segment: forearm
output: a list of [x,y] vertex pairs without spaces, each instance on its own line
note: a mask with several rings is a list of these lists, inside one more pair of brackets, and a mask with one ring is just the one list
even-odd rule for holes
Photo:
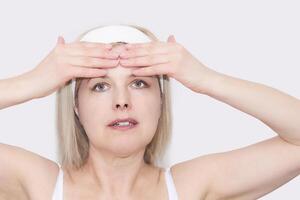
[[31,77],[32,71],[29,71],[25,73],[17,76],[5,79],[0,80],[0,109],[19,104],[35,98],[33,89],[32,85],[33,85],[32,81],[33,81]]
[[237,78],[220,73],[215,73],[205,90],[205,94],[223,102],[248,114],[258,119],[264,123],[277,133],[282,138],[291,143],[300,145],[300,100],[271,87],[261,84]]

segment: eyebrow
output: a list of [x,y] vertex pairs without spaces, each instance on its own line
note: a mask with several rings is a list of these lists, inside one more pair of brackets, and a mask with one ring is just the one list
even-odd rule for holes
[[[134,77],[144,77],[155,78],[155,75],[149,76],[137,76],[132,74],[128,76],[129,78]],[[110,78],[106,75],[102,76],[101,76],[93,78],[94,79],[100,78],[104,79],[108,79]],[[92,79],[89,79],[87,83],[88,84]]]

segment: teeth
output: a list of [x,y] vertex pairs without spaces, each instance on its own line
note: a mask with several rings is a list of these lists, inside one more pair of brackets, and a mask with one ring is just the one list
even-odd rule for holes
[[116,126],[127,126],[132,124],[129,122],[119,122],[113,125]]

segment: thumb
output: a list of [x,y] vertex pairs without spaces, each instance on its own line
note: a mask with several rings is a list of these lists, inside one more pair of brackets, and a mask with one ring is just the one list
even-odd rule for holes
[[65,44],[65,41],[63,37],[61,36],[60,35],[57,39],[57,44]]
[[174,35],[170,35],[167,40],[169,42],[177,43],[176,42]]

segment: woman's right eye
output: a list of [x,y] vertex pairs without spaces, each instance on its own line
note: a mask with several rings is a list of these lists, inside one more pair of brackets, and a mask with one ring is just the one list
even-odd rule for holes
[[[100,88],[100,91],[103,91],[103,86],[104,86],[106,85],[102,83],[98,83],[94,85],[92,89],[94,91],[98,88]],[[97,86],[102,86],[100,87]],[[99,91],[98,89],[97,91]]]

